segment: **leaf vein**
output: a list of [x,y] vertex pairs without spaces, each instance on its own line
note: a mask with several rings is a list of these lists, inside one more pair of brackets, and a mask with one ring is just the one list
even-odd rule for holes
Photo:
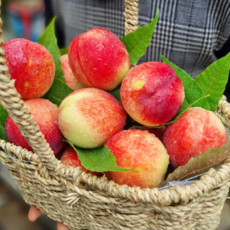
[[224,160],[223,158],[220,162],[211,164],[209,165],[204,166],[201,170],[200,168],[195,169],[189,173],[182,175],[184,176],[179,177],[180,180],[186,179],[187,178],[194,174],[194,175],[198,175],[196,174],[204,172],[211,168],[215,168],[213,167],[215,166],[222,163],[226,158],[224,156]]
[[205,93],[206,95],[208,92],[211,88],[218,77],[220,73],[224,67],[227,62],[227,60],[220,69],[215,78],[214,78],[212,83],[211,83],[209,87]]
[[137,44],[130,53],[131,54],[133,54],[131,53],[135,51],[135,50],[142,41],[146,36],[147,32],[146,32],[139,42]]
[[98,166],[103,167],[107,169],[108,169],[110,168],[103,165],[101,165],[91,159],[83,149],[82,150],[83,152],[88,159],[93,163]]
[[50,94],[51,93],[47,93],[48,96],[49,94],[49,96],[61,101],[63,100],[55,96]]

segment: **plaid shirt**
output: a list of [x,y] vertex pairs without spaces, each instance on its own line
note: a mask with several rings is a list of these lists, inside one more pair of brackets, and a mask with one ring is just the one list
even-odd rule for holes
[[[139,0],[139,7],[138,26],[147,25],[155,16],[158,8],[160,11],[160,16],[154,32],[150,46],[148,47],[145,55],[140,59],[139,63],[150,61],[161,61],[161,55],[163,55],[171,61],[186,71],[194,78],[219,57],[225,55],[230,49],[229,41],[230,35],[230,0]],[[52,0],[52,8],[59,24],[64,31],[65,39],[65,46],[68,46],[74,37],[94,27],[100,27],[108,29],[120,37],[124,36],[124,0]]]

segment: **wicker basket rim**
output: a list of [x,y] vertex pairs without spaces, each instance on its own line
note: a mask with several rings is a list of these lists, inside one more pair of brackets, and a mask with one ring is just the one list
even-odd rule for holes
[[[41,174],[44,179],[51,180],[55,180],[59,182],[63,180],[67,180],[72,182],[67,186],[73,191],[77,191],[81,194],[88,197],[97,197],[97,201],[102,201],[106,203],[112,203],[117,204],[113,197],[123,198],[139,202],[153,203],[163,205],[170,205],[174,203],[186,203],[192,199],[196,198],[201,195],[210,191],[229,177],[229,173],[230,157],[220,167],[217,171],[212,168],[198,180],[189,185],[181,186],[174,185],[170,188],[161,190],[157,188],[148,189],[150,188],[143,189],[139,187],[130,187],[126,185],[121,185],[117,184],[113,181],[109,181],[106,177],[99,178],[89,173],[85,172],[79,167],[77,168],[69,166],[63,165],[61,161],[59,161],[55,171],[48,170],[43,165],[37,154],[10,143],[5,142],[4,140],[0,140],[0,146],[4,152],[9,152],[9,157],[14,159],[18,165],[25,167],[25,163],[29,163],[31,162],[36,165],[39,165],[43,173]],[[78,186],[80,182],[83,182],[107,193],[110,197],[100,196],[97,192],[91,191],[87,191],[79,189]]]

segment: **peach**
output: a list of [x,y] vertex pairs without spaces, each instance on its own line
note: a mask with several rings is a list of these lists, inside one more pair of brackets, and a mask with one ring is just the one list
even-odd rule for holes
[[66,83],[71,89],[76,90],[84,87],[84,85],[80,83],[74,75],[69,65],[69,61],[68,54],[61,56],[60,59],[62,66],[62,68],[66,82]]
[[163,138],[164,132],[166,128],[167,127],[163,126],[159,128],[152,128],[143,126],[141,127],[136,127],[132,128],[131,126],[131,129],[143,130],[147,130],[148,132],[153,134],[162,142],[163,142]]
[[141,124],[147,126],[158,126],[163,124],[171,120],[176,114],[180,108],[183,102],[184,96],[184,89],[181,80],[177,76],[174,70],[168,65],[163,63],[157,62],[147,62],[136,67],[129,71],[122,83],[120,92],[121,98],[122,103],[126,111],[132,118],[132,119]]
[[11,79],[15,79],[15,86],[19,94],[21,94],[22,99],[26,99],[42,97],[50,88],[53,82],[55,74],[55,66],[54,61],[51,55],[47,49],[41,45],[31,41],[24,39],[13,39],[6,42],[2,47],[5,51],[7,59],[6,65],[8,66]]
[[83,171],[89,172],[93,175],[98,176],[102,176],[102,173],[94,172],[93,172],[89,170],[88,170],[82,166],[81,162],[76,152],[73,148],[69,146],[64,152],[61,158],[62,163],[65,165],[67,165],[75,167],[81,167]]
[[105,29],[99,28],[93,28],[87,32],[80,35],[75,38],[70,44],[68,53],[69,59],[69,63],[73,73],[77,78],[83,85],[88,86],[99,88],[105,90],[112,90],[116,88],[121,82],[130,69],[130,64],[129,55],[125,47],[117,36],[111,32]]
[[211,148],[219,147],[226,143],[228,139],[228,137],[224,127],[220,120],[213,112],[200,108],[191,108],[184,112],[178,120],[171,124],[167,127],[163,136],[163,143],[167,150],[170,157],[170,162],[175,168],[179,166],[185,165],[189,160],[191,158],[202,153]]
[[[58,124],[58,110],[57,106],[53,104],[49,101],[44,99],[39,98],[30,99],[25,101],[25,105],[27,106],[31,113],[35,121],[38,125],[46,140],[55,154],[59,152],[63,145],[62,139],[63,137],[59,129]],[[7,138],[10,142],[27,149],[32,151],[32,147],[28,143],[23,136],[17,126],[9,116],[8,116],[5,123],[5,129]]]
[[136,186],[143,188],[150,188],[157,187],[163,180],[169,164],[169,157],[165,148],[159,139],[155,137],[155,135],[148,132],[148,131],[135,130],[129,129],[131,130],[124,130],[115,135],[107,141],[106,145],[111,151],[116,158],[116,162],[119,167],[126,168],[135,169],[137,170],[126,172],[107,172],[108,178],[112,180],[121,185],[126,184],[131,187]]
[[75,91],[66,97],[62,102],[59,107],[58,123],[61,131],[65,138],[71,142],[75,145],[79,147],[86,148],[95,148],[103,145],[107,140],[118,132],[122,130],[125,124],[126,120],[126,113],[124,109],[120,103],[110,94],[105,91],[99,89],[93,88],[84,88]]

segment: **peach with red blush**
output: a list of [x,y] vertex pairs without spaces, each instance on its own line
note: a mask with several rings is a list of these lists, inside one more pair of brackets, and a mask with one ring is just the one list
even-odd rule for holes
[[[57,106],[53,104],[49,101],[45,99],[39,98],[35,98],[33,99],[29,99],[24,102],[27,107],[31,113],[34,120],[36,122],[44,136],[47,142],[50,146],[56,155],[62,148],[63,144],[62,139],[63,137],[59,129],[58,124],[58,110]],[[21,132],[10,116],[8,116],[5,123],[5,130],[7,138],[10,142],[27,149],[32,151],[32,148],[23,136]]]
[[128,72],[130,68],[130,64],[129,55],[126,48],[118,37],[113,33],[105,29],[99,28],[94,28],[86,32],[77,36],[70,44],[68,53],[69,59],[69,63],[73,73],[77,78],[83,85],[98,88],[109,91],[114,89],[121,83],[125,76]]
[[146,131],[130,129],[131,130],[124,130],[118,133],[111,138],[107,141],[106,145],[111,151],[115,157],[117,165],[122,168],[135,169],[134,171],[124,172],[113,172],[111,171],[106,173],[107,177],[112,180],[121,185],[125,184],[132,187],[134,186],[138,186],[142,188],[153,188],[158,186],[163,180],[169,164],[169,157],[165,148],[160,140],[154,135]]
[[69,61],[68,54],[67,54],[60,56],[60,61],[62,65],[62,68],[66,83],[72,90],[76,90],[82,88],[84,88],[84,85],[80,83],[74,75],[69,65]]
[[7,67],[8,65],[10,75],[12,80],[15,80],[15,87],[22,98],[24,100],[32,98],[38,98],[44,96],[46,92],[50,89],[54,80],[55,72],[55,64],[51,54],[45,47],[37,43],[25,39],[18,38],[7,41],[2,47],[5,50],[6,62]]
[[180,118],[173,123],[168,126],[167,127],[163,136],[163,143],[167,150],[170,157],[170,161],[172,165],[176,168],[179,166],[185,165],[191,158],[202,153],[211,148],[215,148],[220,147],[228,141],[228,137],[224,126],[220,120],[213,112],[200,108],[191,108],[182,114]]
[[141,124],[147,126],[159,126],[169,121],[176,115],[180,108],[183,102],[184,96],[184,88],[181,80],[177,76],[173,68],[166,64],[158,62],[147,62],[133,68],[126,76],[122,83],[120,92],[121,98],[122,103],[125,109],[132,119]]
[[84,148],[94,148],[102,146],[106,141],[118,132],[122,130],[126,122],[126,117],[127,115],[123,107],[112,95],[107,92],[100,89],[92,88],[84,88],[75,91],[66,97],[62,102],[59,107],[58,123],[61,131],[65,138],[76,146]]

